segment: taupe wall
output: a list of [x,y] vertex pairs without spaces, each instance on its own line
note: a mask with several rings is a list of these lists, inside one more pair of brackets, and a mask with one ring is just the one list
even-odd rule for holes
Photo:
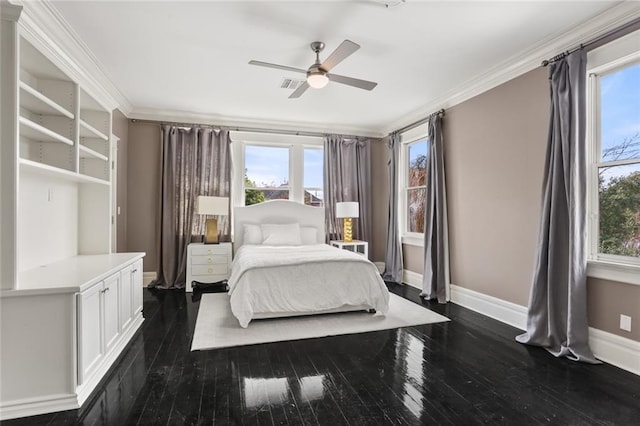
[[117,160],[116,202],[120,210],[116,218],[117,234],[115,251],[120,252],[127,252],[127,193],[128,171],[127,166],[128,136],[128,119],[117,109],[113,111],[113,132],[119,139],[118,143]]
[[144,272],[156,272],[158,264],[157,254],[158,244],[156,233],[156,227],[160,188],[160,128],[159,124],[129,122],[128,165],[127,218],[128,231],[127,246],[129,251],[142,251],[147,253],[144,259]]
[[[540,215],[541,191],[544,170],[549,107],[547,69],[539,68],[447,110],[444,123],[450,250],[451,282],[455,285],[521,305],[527,306],[533,272]],[[640,286],[590,279],[588,285],[588,313],[591,326],[632,339],[640,340]],[[405,269],[419,273],[423,271],[422,247],[404,246]],[[619,314],[632,315],[632,334],[619,329]]]
[[369,256],[372,261],[377,262],[384,262],[386,246],[387,230],[388,204],[389,190],[387,161],[388,163],[388,150],[386,146],[386,139],[371,139],[371,158],[372,218],[372,236],[369,245]]

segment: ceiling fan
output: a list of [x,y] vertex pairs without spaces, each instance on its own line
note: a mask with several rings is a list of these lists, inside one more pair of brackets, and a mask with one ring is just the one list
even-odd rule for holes
[[330,81],[355,87],[367,90],[372,90],[378,83],[330,73],[329,71],[361,47],[359,45],[349,40],[344,40],[321,64],[319,54],[324,49],[325,45],[323,42],[315,41],[310,44],[311,49],[316,53],[316,61],[306,70],[298,68],[252,60],[248,64],[302,73],[307,75],[307,80],[291,94],[288,98],[299,98],[309,87],[316,88],[322,88]]

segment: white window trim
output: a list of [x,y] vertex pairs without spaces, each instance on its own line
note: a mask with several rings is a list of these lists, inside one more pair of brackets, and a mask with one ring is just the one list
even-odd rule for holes
[[424,124],[401,134],[400,141],[401,144],[399,152],[398,178],[397,181],[399,229],[401,237],[401,243],[413,246],[424,247],[424,233],[406,232],[407,226],[407,190],[408,160],[408,146],[413,143],[427,138],[428,130],[427,124]]
[[304,195],[303,181],[304,173],[304,148],[324,148],[324,141],[322,137],[287,135],[265,133],[233,131],[229,134],[232,141],[231,153],[232,157],[232,180],[233,206],[244,206],[245,199],[244,192],[245,148],[248,145],[254,146],[289,147],[289,199],[296,202],[304,203]]
[[587,73],[588,77],[587,108],[587,159],[588,163],[587,214],[587,276],[595,278],[610,280],[635,285],[640,285],[640,259],[622,256],[599,254],[598,249],[599,216],[598,179],[598,171],[600,146],[600,113],[599,85],[600,79],[596,76],[608,73],[636,62],[640,61],[640,51],[638,47],[640,40],[639,30],[588,53],[588,66]]

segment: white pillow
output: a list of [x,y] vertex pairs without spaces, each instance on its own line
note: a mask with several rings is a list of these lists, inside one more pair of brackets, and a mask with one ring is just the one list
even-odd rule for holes
[[301,243],[303,245],[309,245],[316,244],[318,243],[317,238],[317,229],[314,227],[301,227],[300,229]]
[[277,246],[284,245],[301,245],[300,227],[298,223],[294,223],[290,224],[265,224],[261,225],[262,237],[263,237],[262,244],[265,245]]
[[261,227],[258,225],[248,224],[244,224],[244,229],[243,244],[250,245],[262,245],[263,237]]

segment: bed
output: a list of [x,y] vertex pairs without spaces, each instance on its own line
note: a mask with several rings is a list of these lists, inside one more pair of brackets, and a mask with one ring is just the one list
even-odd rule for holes
[[275,200],[234,209],[234,258],[230,277],[228,281],[231,309],[241,326],[246,328],[252,319],[270,318],[364,310],[375,310],[375,315],[384,315],[388,312],[389,294],[376,266],[362,255],[333,247],[325,244],[324,209],[284,200]]

